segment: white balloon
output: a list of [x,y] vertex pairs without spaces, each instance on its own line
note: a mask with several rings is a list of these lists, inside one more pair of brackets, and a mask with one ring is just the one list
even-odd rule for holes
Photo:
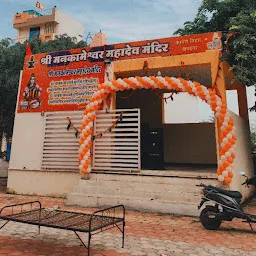
[[224,121],[223,124],[224,127],[227,127],[228,126],[228,122],[226,121]]
[[82,166],[86,165],[85,164],[85,160],[82,160],[81,163]]
[[218,178],[219,181],[222,182],[224,181],[224,176],[223,175],[219,175]]
[[217,100],[216,103],[218,107],[221,107],[222,103],[220,100]]
[[224,143],[227,143],[228,141],[227,137],[226,139],[225,137],[223,140]]
[[88,167],[87,172],[90,173],[91,171],[91,167]]
[[226,156],[229,157],[231,156],[231,153],[230,152],[226,152]]
[[223,171],[222,174],[225,178],[226,177],[228,176],[228,172],[227,171]]
[[232,166],[229,166],[225,169],[229,172],[232,172],[232,168],[233,170]]
[[222,155],[221,158],[221,160],[225,160],[226,159],[225,155]]
[[85,144],[83,144],[80,146],[82,150],[83,149],[85,148]]
[[226,138],[229,139],[233,138],[232,137],[232,134],[230,133],[228,134],[227,134]]

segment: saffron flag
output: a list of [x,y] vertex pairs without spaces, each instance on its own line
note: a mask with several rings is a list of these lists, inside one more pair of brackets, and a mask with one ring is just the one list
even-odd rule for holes
[[32,55],[32,53],[31,48],[29,43],[27,43],[26,46],[26,55]]
[[35,7],[41,9],[45,8],[43,6],[43,4],[42,4],[38,1],[37,0]]

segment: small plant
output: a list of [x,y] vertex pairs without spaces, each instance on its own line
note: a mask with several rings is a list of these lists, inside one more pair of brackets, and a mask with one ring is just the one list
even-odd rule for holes
[[6,151],[2,151],[4,152],[0,152],[0,158],[5,159],[6,159],[7,153]]

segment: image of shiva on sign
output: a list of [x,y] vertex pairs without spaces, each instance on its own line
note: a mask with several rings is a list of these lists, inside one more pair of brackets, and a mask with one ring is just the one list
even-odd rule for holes
[[38,108],[41,104],[40,93],[41,95],[42,88],[37,84],[35,75],[33,72],[30,77],[29,81],[22,94],[23,98],[23,101],[20,102],[20,107],[23,109],[34,109]]

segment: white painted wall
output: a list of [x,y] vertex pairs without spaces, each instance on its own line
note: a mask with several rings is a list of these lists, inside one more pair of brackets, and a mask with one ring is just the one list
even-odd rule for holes
[[44,134],[44,117],[39,113],[16,113],[15,118],[13,135],[12,142],[12,149],[10,162],[9,169],[16,169],[23,170],[21,169],[34,170],[40,170],[41,168]]
[[216,145],[215,130],[214,123],[201,123],[197,124],[166,124],[163,126],[164,134],[164,159],[165,163],[178,163],[201,164],[217,164]]
[[232,190],[236,190],[240,191],[243,195],[243,198],[247,198],[252,195],[253,191],[252,187],[248,188],[244,186],[241,186],[245,179],[240,175],[237,173],[240,171],[244,171],[248,177],[252,177],[253,175],[254,170],[253,165],[251,148],[250,133],[248,121],[247,121],[230,111],[229,111],[234,121],[236,129],[236,133],[237,139],[235,151],[236,158],[235,159],[235,164],[234,173],[233,171],[234,176],[230,185],[230,189]]
[[65,197],[72,192],[73,188],[77,185],[81,177],[79,173],[72,172],[42,171],[32,171],[22,170],[24,171],[16,170],[9,170],[8,175],[7,192],[17,194],[36,195],[58,197]]
[[61,10],[56,9],[55,20],[59,23],[56,28],[55,34],[57,35],[61,35],[66,34],[71,37],[76,37],[78,41],[82,40],[82,36],[81,38],[79,35],[83,36],[84,32],[84,26],[79,22],[72,17],[67,14],[60,11]]
[[22,28],[19,28],[17,31],[17,38],[18,42],[22,43],[28,39],[29,37],[30,28],[26,27]]

